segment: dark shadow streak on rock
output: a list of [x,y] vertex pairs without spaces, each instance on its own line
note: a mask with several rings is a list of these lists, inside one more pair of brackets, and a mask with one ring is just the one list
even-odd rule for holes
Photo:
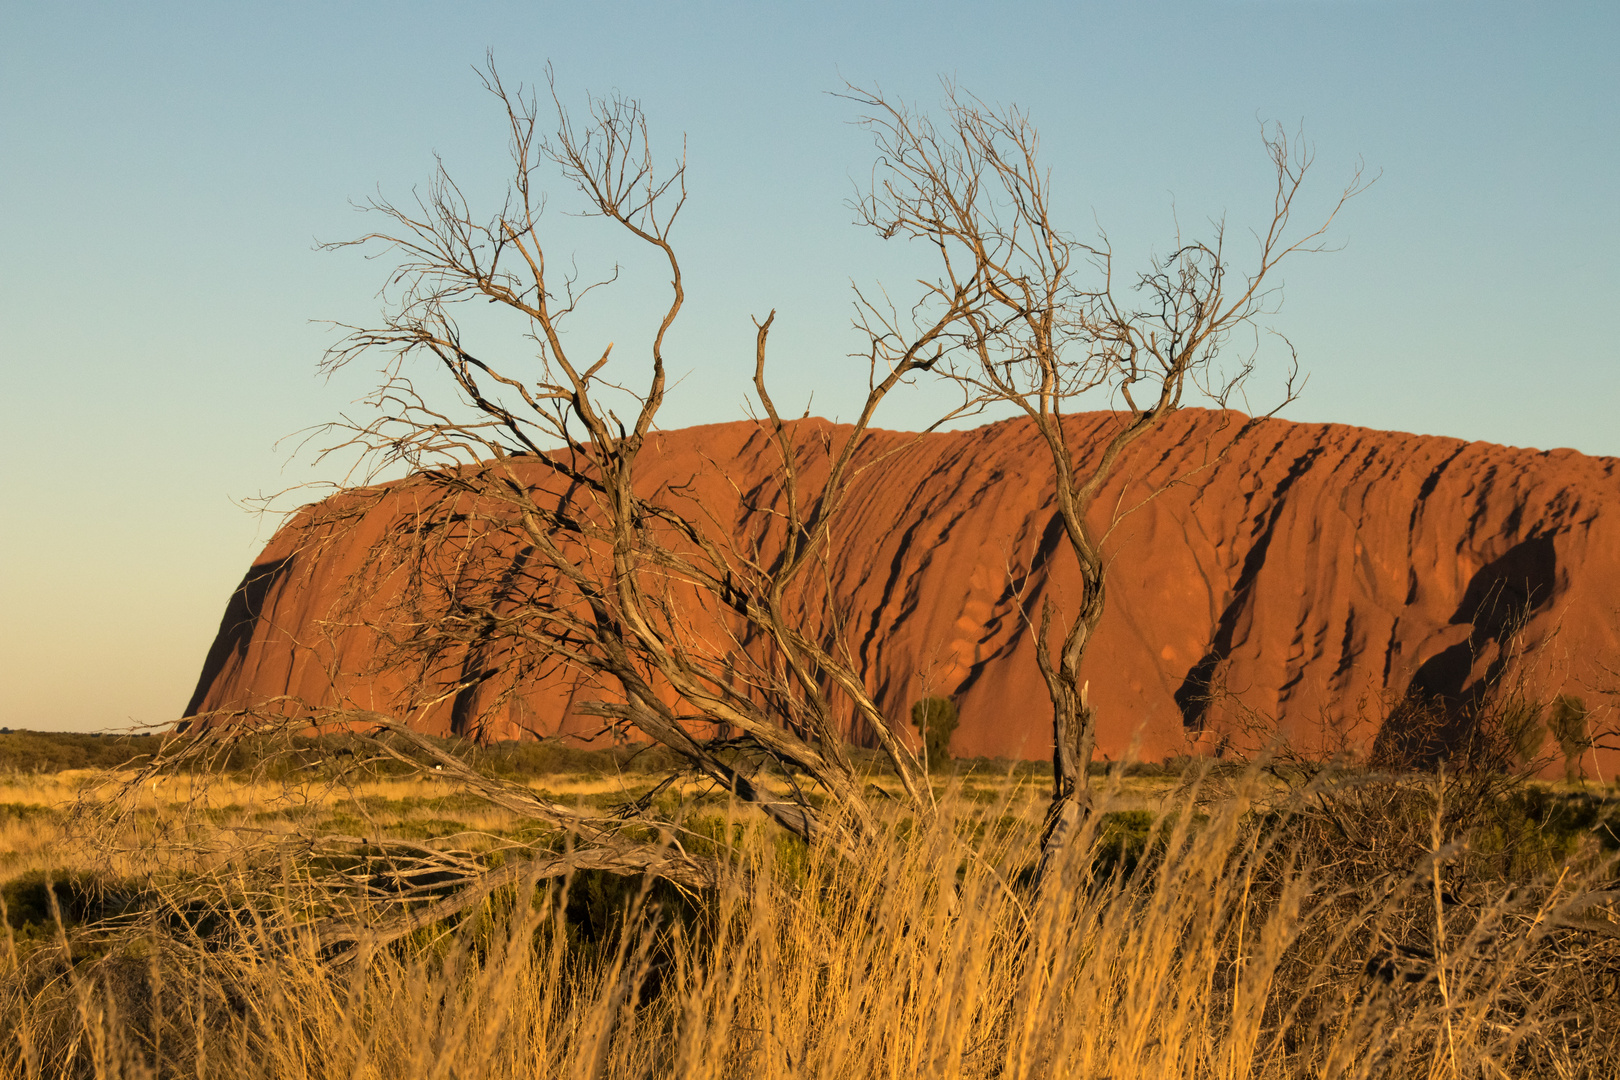
[[183,713],[184,718],[194,716],[201,707],[210,688],[218,681],[233,661],[239,663],[245,655],[263,611],[265,598],[290,569],[294,557],[288,557],[252,566],[229,600],[219,631],[207,655],[195,690]]
[[1229,656],[1234,645],[1236,626],[1249,601],[1249,596],[1265,560],[1279,520],[1286,504],[1286,495],[1295,482],[1306,473],[1322,451],[1321,447],[1314,447],[1295,459],[1288,471],[1272,492],[1271,504],[1259,536],[1248,552],[1230,597],[1218,621],[1209,650],[1194,664],[1173,696],[1182,713],[1184,729],[1194,732],[1201,729],[1219,667]]

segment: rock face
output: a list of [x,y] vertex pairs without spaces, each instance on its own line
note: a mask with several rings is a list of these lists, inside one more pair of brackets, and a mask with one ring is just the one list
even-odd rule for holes
[[[1371,749],[1392,703],[1412,694],[1461,699],[1499,664],[1507,637],[1516,635],[1530,692],[1579,694],[1592,710],[1591,727],[1611,724],[1620,652],[1620,460],[1327,425],[1268,420],[1244,429],[1237,414],[1184,410],[1133,449],[1098,503],[1097,527],[1119,514],[1106,548],[1112,555],[1106,613],[1087,661],[1102,753],[1117,758],[1133,744],[1144,759],[1251,743],[1275,730],[1303,750]],[[862,474],[846,511],[847,538],[830,565],[829,586],[850,605],[849,644],[896,728],[905,728],[910,703],[926,695],[952,696],[961,710],[954,754],[1041,757],[1050,754],[1050,712],[1025,619],[1050,594],[1061,612],[1073,608],[1079,578],[1054,520],[1051,474],[1031,425],[1011,420],[970,431],[933,434],[874,433],[873,449],[895,451]],[[254,706],[285,697],[386,710],[401,690],[397,676],[367,674],[377,643],[364,618],[331,616],[369,541],[408,510],[409,484],[352,506],[355,528],[334,533],[319,523],[332,502],[303,510],[278,532],[232,598],[187,714]],[[687,483],[720,515],[737,514],[738,495],[769,479],[772,456],[751,422],[666,432],[640,467],[647,483]],[[558,677],[512,702],[512,728],[568,733],[585,723],[570,713],[571,689]],[[1071,418],[1076,445],[1094,445],[1113,421],[1106,413]],[[1586,774],[1613,777],[1620,754],[1599,750],[1581,755]],[[448,704],[424,722],[443,731],[455,723]],[[1520,630],[1506,612],[1529,612]],[[386,595],[365,602],[380,613]]]

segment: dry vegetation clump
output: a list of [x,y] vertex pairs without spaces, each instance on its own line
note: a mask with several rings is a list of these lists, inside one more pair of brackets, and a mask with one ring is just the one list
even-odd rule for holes
[[[192,866],[141,867],[130,853],[99,880],[123,902],[93,910],[83,903],[86,862],[72,888],[42,887],[45,931],[10,929],[0,961],[0,1066],[7,1075],[290,1077],[772,1076],[1377,1077],[1613,1076],[1620,1072],[1613,858],[1587,825],[1552,813],[1535,822],[1533,800],[1565,806],[1555,795],[1526,796],[1524,820],[1544,841],[1539,857],[1503,861],[1495,834],[1448,835],[1447,784],[1436,776],[1325,773],[1288,785],[1257,768],[1213,782],[1194,774],[1123,802],[1124,769],[1096,789],[1098,809],[1045,889],[1026,885],[1039,851],[1040,802],[1013,780],[992,801],[944,788],[932,819],[892,813],[865,863],[774,830],[757,811],[714,800],[684,804],[690,836],[706,835],[727,852],[716,887],[699,892],[584,870],[547,882],[532,870],[463,912],[389,943],[334,949],[309,930],[343,873],[269,844],[228,849],[223,840],[287,802],[287,788],[241,778],[125,817],[152,831],[190,821]],[[407,836],[429,800],[453,797],[430,781],[386,778],[354,788],[355,802],[309,800],[285,834],[339,827],[362,807],[380,833]],[[445,844],[488,858],[524,823],[485,812],[482,826]],[[440,802],[441,828],[474,809]]]

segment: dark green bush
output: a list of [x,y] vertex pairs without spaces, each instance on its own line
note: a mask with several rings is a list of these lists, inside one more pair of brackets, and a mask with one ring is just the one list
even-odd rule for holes
[[1575,781],[1581,778],[1581,758],[1590,744],[1587,732],[1587,709],[1583,700],[1577,696],[1562,693],[1553,702],[1548,712],[1547,727],[1559,746],[1564,759],[1566,780]]
[[948,699],[939,697],[928,697],[914,703],[911,709],[912,725],[918,729],[924,740],[926,759],[932,770],[949,763],[951,759],[949,746],[951,738],[959,723],[958,711],[954,703]]
[[6,922],[16,937],[22,940],[48,940],[58,935],[57,920],[59,915],[62,929],[70,930],[82,924],[102,920],[123,913],[131,907],[133,894],[124,884],[110,881],[88,872],[79,872],[58,876],[35,870],[0,883],[0,898],[4,903]]

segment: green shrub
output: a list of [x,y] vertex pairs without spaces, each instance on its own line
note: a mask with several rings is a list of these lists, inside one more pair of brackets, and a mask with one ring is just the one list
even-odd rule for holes
[[1578,696],[1561,694],[1553,702],[1549,710],[1547,726],[1559,746],[1565,761],[1566,780],[1575,781],[1581,778],[1581,758],[1591,743],[1587,735],[1587,718],[1588,712],[1583,700]]
[[31,941],[51,940],[59,934],[58,917],[63,930],[115,917],[129,911],[134,902],[133,893],[124,884],[84,870],[56,876],[43,870],[35,870],[0,883],[0,902],[4,908],[6,925],[16,940]]
[[926,759],[931,769],[947,764],[951,759],[949,746],[951,738],[959,723],[958,710],[951,700],[939,697],[928,697],[914,703],[911,710],[912,724],[918,729],[924,740]]
[[1541,747],[1546,735],[1546,729],[1541,721],[1542,707],[1540,702],[1514,697],[1499,706],[1495,719],[1510,763],[1525,769],[1533,766],[1540,754]]

